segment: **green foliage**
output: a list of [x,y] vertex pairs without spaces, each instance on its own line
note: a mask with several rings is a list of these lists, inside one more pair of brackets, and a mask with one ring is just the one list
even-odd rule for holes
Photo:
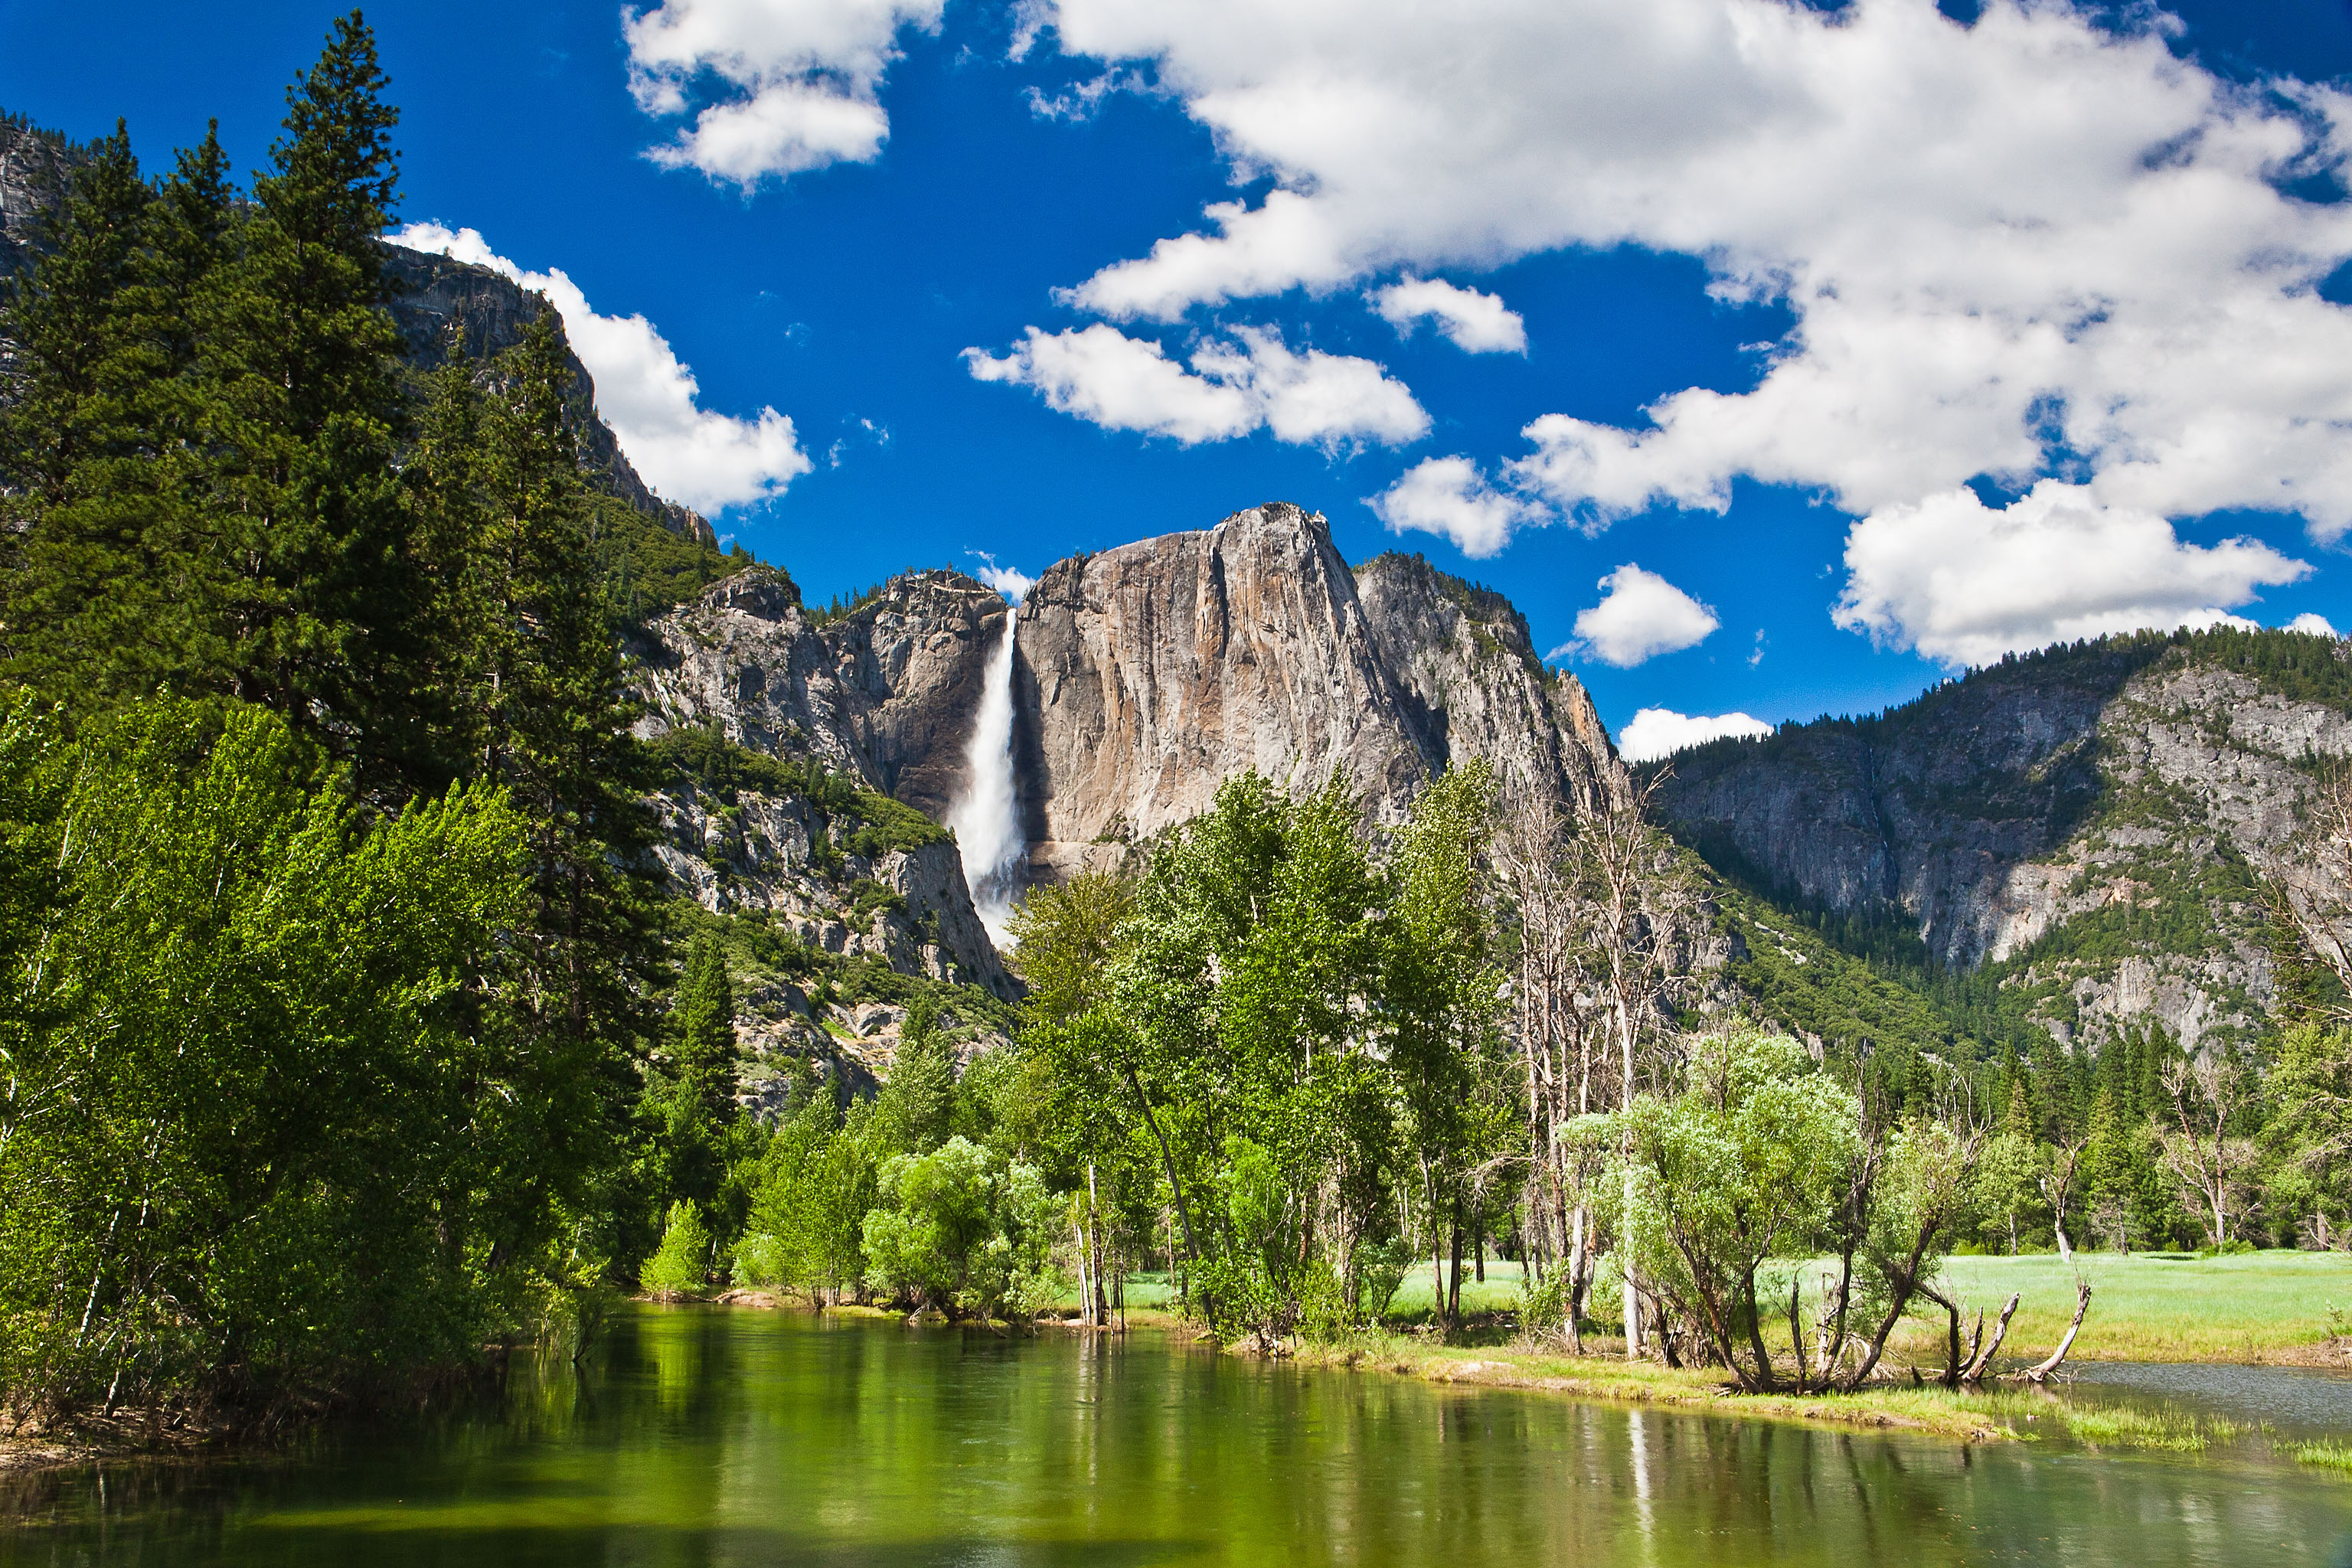
[[1010,1163],[961,1137],[953,1137],[929,1154],[897,1154],[882,1165],[877,1187],[877,1205],[865,1218],[863,1237],[872,1288],[907,1305],[934,1307],[952,1318],[1031,1315],[1063,1289],[1050,1261],[1050,1199],[1033,1167]]
[[737,1282],[768,1289],[800,1289],[820,1303],[863,1285],[866,1269],[863,1221],[876,1201],[877,1165],[863,1121],[845,1126],[830,1093],[810,1093],[779,1129],[760,1163],[751,1211],[734,1253]]
[[929,997],[918,996],[910,1005],[887,1081],[875,1105],[871,1133],[877,1148],[891,1153],[922,1154],[934,1150],[950,1138],[955,1113],[955,1065],[952,1052],[938,1029],[935,1005]]
[[133,707],[65,743],[52,721],[18,698],[0,735],[13,1003],[0,1041],[0,1378],[15,1403],[60,1411],[105,1399],[317,1394],[459,1362],[500,1331],[562,1232],[562,1061],[506,1022],[499,951],[524,909],[527,826],[499,789],[476,784],[368,824],[285,723],[254,708]]
[[1804,1256],[1822,1242],[1862,1153],[1856,1098],[1817,1070],[1793,1039],[1749,1033],[1704,1037],[1694,1045],[1683,1089],[1670,1098],[1641,1095],[1622,1118],[1632,1182],[1619,1188],[1615,1231],[1635,1257],[1642,1279],[1697,1328],[1717,1358],[1748,1388],[1771,1390],[1778,1382],[1761,1334],[1774,1291],[1759,1284],[1765,1264],[1775,1256]]
[[821,607],[811,605],[806,608],[811,626],[821,627],[847,618],[881,599],[887,593],[891,579],[855,592],[846,596],[835,595]]
[[699,1294],[706,1289],[713,1250],[712,1237],[695,1203],[680,1199],[668,1209],[658,1248],[639,1268],[640,1282],[648,1292],[674,1295]]
[[[668,1196],[633,1186],[629,1113],[650,1048],[662,963],[644,753],[630,737],[597,502],[582,487],[569,364],[549,321],[493,366],[453,365],[418,407],[389,315],[381,236],[394,213],[397,161],[373,39],[354,14],[289,95],[285,135],[247,199],[211,134],[149,188],[120,136],[92,151],[42,259],[6,305],[26,374],[0,435],[8,510],[4,648],[8,671],[62,710],[16,735],[14,939],[48,943],[40,984],[4,1009],[22,1086],[82,1065],[7,1113],[31,1119],[0,1143],[52,1173],[37,1195],[8,1203],[7,1379],[11,1398],[64,1411],[101,1380],[120,1398],[337,1396],[455,1362],[598,1299],[609,1260],[642,1257]],[[182,1010],[173,1068],[157,1058],[167,999]],[[61,961],[58,942],[103,940],[118,949]],[[74,857],[41,848],[70,819]],[[71,1106],[85,1130],[70,1137],[50,1121]]]
[[1025,1008],[1032,1018],[1046,1024],[1068,1024],[1107,1001],[1107,968],[1117,950],[1118,930],[1133,907],[1133,890],[1126,881],[1104,872],[1086,870],[1058,888],[1034,889],[1014,910],[1010,925],[1015,946],[1015,962],[1029,988]]
[[598,496],[590,501],[586,547],[597,579],[616,619],[624,626],[635,626],[668,608],[691,600],[712,584],[743,572],[757,563],[740,543],[725,552],[709,543],[672,531],[659,521],[614,497]]

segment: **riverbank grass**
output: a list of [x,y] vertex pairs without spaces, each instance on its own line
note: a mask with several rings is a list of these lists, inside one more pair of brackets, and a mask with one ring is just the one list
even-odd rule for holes
[[[2331,1344],[2352,1312],[2352,1255],[2278,1250],[2211,1258],[2190,1255],[2078,1252],[2072,1267],[2053,1255],[1950,1258],[1944,1266],[1944,1287],[1958,1293],[1970,1320],[1980,1306],[1990,1323],[2011,1293],[2022,1297],[2001,1358],[2044,1354],[2063,1335],[2074,1307],[2076,1269],[2095,1289],[2091,1308],[2069,1357],[2084,1361],[2347,1364],[2345,1351]],[[1906,1361],[1934,1368],[1942,1364],[1945,1326],[1939,1314],[1914,1319],[1894,1346]]]

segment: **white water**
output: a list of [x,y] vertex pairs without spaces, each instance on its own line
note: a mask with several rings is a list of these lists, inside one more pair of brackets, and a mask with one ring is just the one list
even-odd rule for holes
[[966,880],[981,920],[1000,949],[1010,944],[1006,929],[1026,847],[1020,819],[1013,776],[1012,677],[1017,634],[1017,604],[1007,616],[1005,632],[989,664],[968,756],[967,791],[947,814],[947,824],[956,834]]

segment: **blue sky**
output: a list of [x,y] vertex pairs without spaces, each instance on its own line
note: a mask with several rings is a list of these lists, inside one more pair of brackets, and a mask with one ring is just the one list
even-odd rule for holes
[[[1507,592],[1591,686],[1613,731],[1644,708],[1777,721],[1900,702],[1963,663],[2073,631],[2225,611],[2275,626],[2309,613],[2352,629],[2343,540],[2352,509],[2352,332],[2344,311],[2352,8],[2326,0],[2086,10],[1859,0],[1831,16],[1759,0],[1462,4],[1436,33],[1402,1],[1150,6],[1137,0],[672,0],[665,5],[404,4],[370,10],[404,117],[404,222],[437,225],[521,269],[568,276],[572,309],[604,316],[605,402],[641,407],[643,468],[824,599],[909,565],[1047,563],[1283,498],[1325,511],[1350,560],[1401,547]],[[0,106],[82,138],[126,115],[142,158],[159,164],[215,114],[240,168],[265,158],[289,79],[316,54],[328,8],[252,2],[236,6],[0,6]]]

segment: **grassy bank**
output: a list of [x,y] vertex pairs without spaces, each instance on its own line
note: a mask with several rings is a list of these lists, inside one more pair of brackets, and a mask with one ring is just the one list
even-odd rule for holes
[[[2091,1308],[2071,1356],[2083,1360],[2347,1365],[2345,1351],[2329,1343],[2344,1318],[2331,1319],[2332,1310],[2352,1319],[2352,1254],[2268,1251],[2210,1258],[2177,1254],[2078,1253],[2072,1268],[2053,1255],[1950,1258],[1943,1279],[1970,1314],[1981,1305],[1990,1321],[2012,1292],[2022,1297],[2005,1352],[2044,1353],[2061,1338],[2074,1308],[2076,1268],[2095,1289]],[[1941,1364],[1943,1325],[1922,1319],[1896,1344],[1906,1358]]]
[[[2071,1267],[2053,1255],[1957,1258],[1947,1259],[1941,1279],[1971,1317],[1980,1305],[1990,1325],[2011,1292],[2021,1297],[2000,1361],[2039,1360],[2062,1338],[2074,1306],[2076,1270],[2095,1287],[2092,1306],[2070,1357],[2081,1360],[2347,1365],[2352,1360],[2330,1337],[2352,1335],[2352,1254],[2267,1251],[2211,1258],[2178,1254],[2078,1253]],[[1465,1277],[1461,1301],[1466,1317],[1493,1320],[1483,1338],[1508,1340],[1519,1295],[1520,1265],[1490,1260],[1484,1282]],[[1895,1365],[1939,1369],[1945,1353],[1945,1320],[1930,1306],[1899,1331],[1889,1348]],[[1410,1330],[1428,1321],[1433,1295],[1430,1271],[1424,1264],[1403,1281],[1387,1313],[1387,1327]],[[1136,1276],[1126,1288],[1130,1307],[1164,1307],[1169,1298],[1163,1275]],[[1829,1263],[1816,1263],[1801,1269],[1811,1295]],[[1776,1321],[1766,1331],[1776,1346],[1786,1347],[1786,1329]]]

